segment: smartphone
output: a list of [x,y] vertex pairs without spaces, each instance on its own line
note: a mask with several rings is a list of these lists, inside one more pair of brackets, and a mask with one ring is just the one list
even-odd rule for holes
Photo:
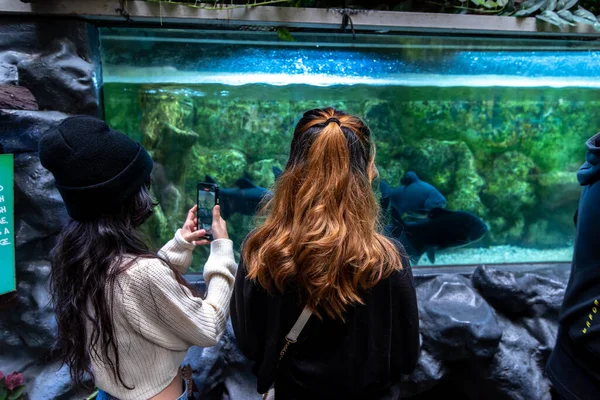
[[213,209],[215,205],[219,204],[219,189],[218,184],[201,182],[197,186],[197,201],[198,209],[197,213],[198,223],[198,229],[205,229],[207,233],[203,238],[209,240],[213,240],[212,229],[212,221],[213,223],[212,215]]

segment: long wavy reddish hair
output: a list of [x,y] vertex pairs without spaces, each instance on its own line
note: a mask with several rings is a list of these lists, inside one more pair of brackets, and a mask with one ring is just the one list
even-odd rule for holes
[[289,161],[283,173],[276,182],[273,195],[263,208],[264,223],[252,232],[246,240],[242,252],[248,271],[248,277],[270,292],[283,292],[288,287],[298,288],[302,299],[320,318],[323,312],[335,319],[344,319],[344,312],[351,304],[362,303],[361,292],[372,287],[398,269],[402,269],[404,259],[394,244],[378,231],[379,204],[373,191],[371,182],[376,174],[374,159],[375,150],[368,127],[357,117],[329,108],[307,111],[297,124],[291,146]]

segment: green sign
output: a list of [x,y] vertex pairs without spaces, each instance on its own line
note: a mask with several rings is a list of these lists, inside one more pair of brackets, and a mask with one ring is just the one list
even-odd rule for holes
[[15,262],[14,231],[14,163],[12,154],[0,154],[0,295],[2,295],[16,290]]

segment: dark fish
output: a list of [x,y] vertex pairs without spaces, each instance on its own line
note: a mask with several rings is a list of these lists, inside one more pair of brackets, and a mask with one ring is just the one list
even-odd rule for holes
[[483,220],[469,212],[459,211],[452,211],[441,208],[433,208],[425,219],[406,221],[402,220],[401,215],[392,207],[391,223],[386,228],[386,234],[401,241],[413,263],[417,262],[425,252],[430,262],[435,263],[435,255],[436,251],[464,246],[479,240],[487,233],[489,228]]
[[272,169],[275,179],[276,180],[282,175],[283,171],[279,168],[275,166],[273,166]]
[[[236,188],[219,188],[219,200],[221,208],[221,214],[224,219],[228,219],[231,215],[238,213],[245,215],[255,215],[264,197],[272,195],[270,191],[262,187],[257,186],[246,178],[242,178],[235,181]],[[207,175],[205,178],[207,183],[217,183],[214,179]]]
[[382,195],[381,204],[383,209],[386,210],[390,204],[401,216],[407,214],[412,215],[416,214],[425,215],[431,210],[435,208],[444,208],[446,205],[446,199],[435,187],[428,183],[420,180],[416,174],[412,171],[405,174],[401,181],[402,186],[391,189],[385,180],[380,183],[380,188]]
[[386,219],[387,217],[387,212],[389,207],[390,201],[390,195],[391,189],[389,185],[386,181],[382,180],[380,183],[380,191],[382,196],[380,200],[380,204],[381,208],[386,215]]

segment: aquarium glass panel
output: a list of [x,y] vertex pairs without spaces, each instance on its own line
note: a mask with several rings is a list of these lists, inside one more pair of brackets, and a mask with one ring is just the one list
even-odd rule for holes
[[[272,188],[277,170],[285,167],[295,123],[307,109],[330,106],[361,116],[372,129],[377,149],[376,162],[381,177],[373,186],[383,205],[382,230],[402,240],[416,265],[451,265],[567,262],[571,259],[574,234],[573,218],[580,192],[575,173],[585,158],[585,141],[600,128],[600,43],[547,39],[532,40],[373,34],[359,35],[292,31],[293,41],[281,40],[275,31],[228,30],[102,29],[103,78],[105,117],[111,125],[144,144],[155,161],[153,192],[160,203],[153,218],[144,226],[156,246],[163,245],[183,222],[186,210],[195,204],[198,181],[218,183],[223,210],[237,252],[246,234],[255,226],[257,204]],[[192,270],[201,271],[208,249],[200,248]]]

